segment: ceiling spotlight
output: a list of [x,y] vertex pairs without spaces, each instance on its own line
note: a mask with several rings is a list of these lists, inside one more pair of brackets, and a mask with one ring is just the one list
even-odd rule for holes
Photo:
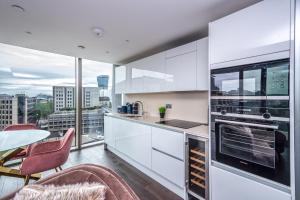
[[28,31],[25,31],[26,34],[31,35],[32,35],[32,32]]
[[19,11],[24,12],[25,12],[25,9],[21,6],[16,4],[12,4],[14,5],[11,5],[11,7]]
[[81,45],[76,46],[81,49],[85,49],[85,46]]
[[102,37],[104,33],[104,30],[101,28],[97,27],[93,27],[92,30],[92,32],[96,35],[94,36],[101,37]]
[[128,40],[124,40],[128,43],[131,41],[127,39]]
[[110,52],[111,51],[106,51],[106,54],[109,54]]

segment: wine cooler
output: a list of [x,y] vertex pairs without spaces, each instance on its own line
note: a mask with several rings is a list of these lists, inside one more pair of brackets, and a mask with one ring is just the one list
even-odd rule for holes
[[194,200],[192,199],[208,200],[209,189],[208,186],[209,186],[208,179],[209,181],[208,172],[208,145],[208,138],[197,137],[192,135],[188,135],[186,139],[186,156],[187,154],[186,161],[186,175],[187,195],[188,195],[187,199]]

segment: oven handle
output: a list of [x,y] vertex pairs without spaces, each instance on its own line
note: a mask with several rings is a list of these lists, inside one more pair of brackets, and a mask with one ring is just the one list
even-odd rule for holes
[[278,130],[279,127],[275,125],[271,125],[257,124],[242,122],[232,121],[217,119],[214,120],[217,122],[219,122],[231,124],[241,125],[250,126],[264,128],[269,128],[271,129]]

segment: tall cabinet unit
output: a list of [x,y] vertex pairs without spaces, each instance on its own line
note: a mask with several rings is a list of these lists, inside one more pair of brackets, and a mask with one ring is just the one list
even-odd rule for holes
[[[291,29],[290,31],[290,11],[291,9],[290,0],[265,0],[209,24],[209,64],[211,69],[240,66],[240,65],[251,64],[280,59],[289,58]],[[232,166],[218,162],[216,159],[210,162],[210,200],[222,200],[226,199],[235,200],[247,199],[264,200],[268,199],[277,200],[291,200],[290,187],[276,182],[270,179],[258,176],[244,170],[244,166],[242,162],[240,167]],[[211,152],[215,157],[214,151],[220,154],[221,145],[211,143]],[[216,128],[215,122],[211,122],[212,132],[221,133]],[[230,78],[228,82],[224,79],[220,87],[224,87],[229,86]],[[251,118],[247,114],[245,109],[240,115],[244,115],[244,119]],[[217,96],[219,102],[226,102],[225,98]],[[250,98],[246,97],[244,101],[249,103]],[[257,95],[252,97],[257,99],[261,97]],[[215,135],[210,133],[214,141]],[[254,126],[259,122],[253,121]],[[229,99],[235,98],[232,95]],[[231,87],[235,84],[230,83]],[[274,170],[271,167],[269,171]],[[253,106],[249,106],[250,110]],[[224,116],[229,114],[226,112]],[[214,114],[211,114],[212,118]]]

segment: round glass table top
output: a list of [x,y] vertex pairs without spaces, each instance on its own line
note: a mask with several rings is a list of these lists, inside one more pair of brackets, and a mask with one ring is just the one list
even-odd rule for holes
[[18,130],[14,131],[0,131],[0,152],[18,148],[21,147],[29,145],[44,139],[48,137],[50,134],[50,132],[49,131],[41,130]]

